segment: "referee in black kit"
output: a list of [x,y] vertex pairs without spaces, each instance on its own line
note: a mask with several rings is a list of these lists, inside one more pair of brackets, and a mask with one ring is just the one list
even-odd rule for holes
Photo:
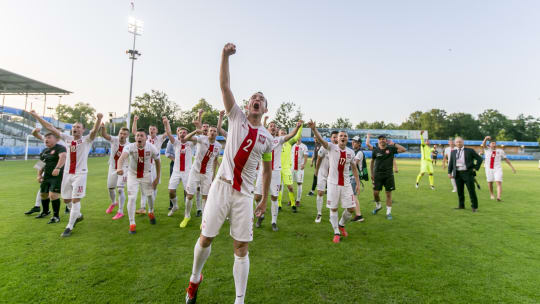
[[53,215],[47,224],[51,224],[60,222],[59,214],[60,206],[60,197],[63,172],[63,168],[66,160],[67,152],[65,146],[57,144],[58,138],[52,133],[47,133],[45,136],[45,142],[46,148],[40,153],[40,161],[37,166],[38,172],[37,180],[41,183],[40,187],[42,203],[42,212],[35,218],[44,218],[50,214],[49,206],[49,202],[52,202]]

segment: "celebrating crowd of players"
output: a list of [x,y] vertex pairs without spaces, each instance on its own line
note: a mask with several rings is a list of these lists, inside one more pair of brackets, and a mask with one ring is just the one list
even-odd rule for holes
[[[163,117],[165,134],[157,134],[157,126],[150,126],[148,130],[137,128],[138,116],[134,117],[132,129],[136,142],[129,143],[129,129],[121,128],[117,136],[108,135],[102,123],[103,114],[99,114],[90,133],[84,137],[84,126],[79,123],[74,124],[71,135],[64,134],[34,112],[30,112],[48,132],[44,138],[46,148],[40,155],[41,162],[37,164],[42,209],[38,217],[49,216],[49,200],[52,204],[54,214],[49,223],[59,223],[60,195],[70,206],[69,221],[61,237],[71,236],[75,224],[83,220],[80,201],[85,195],[88,170],[87,162],[92,143],[98,133],[111,144],[107,185],[111,202],[105,213],[117,212],[112,219],[117,220],[124,217],[125,190],[127,186],[127,207],[130,234],[136,233],[135,213],[146,213],[151,224],[156,224],[155,201],[162,171],[160,150],[167,138],[172,151],[166,153],[173,160],[169,186],[170,206],[168,216],[172,216],[179,209],[177,191],[181,182],[185,190],[184,195],[185,212],[179,227],[186,227],[191,219],[192,199],[200,195],[202,199],[197,208],[202,214],[201,233],[195,245],[192,272],[186,294],[186,303],[195,303],[199,286],[203,278],[202,269],[211,251],[211,245],[226,220],[230,221],[230,234],[233,239],[234,251],[233,273],[236,290],[235,304],[244,302],[249,270],[248,244],[253,238],[253,223],[261,228],[267,207],[267,200],[270,195],[271,226],[273,231],[278,231],[277,221],[281,203],[281,193],[287,186],[292,210],[296,212],[301,200],[304,171],[308,157],[307,147],[301,143],[302,120],[291,133],[279,129],[273,121],[266,125],[262,120],[268,108],[267,100],[260,91],[252,95],[245,109],[241,109],[236,103],[230,88],[229,57],[237,51],[233,44],[226,44],[222,53],[220,75],[220,83],[225,111],[221,111],[217,127],[201,123],[201,112],[195,121],[196,129],[190,133],[186,128],[178,127],[174,138],[168,119]],[[323,201],[326,193],[334,244],[348,236],[345,227],[348,221],[363,221],[357,196],[368,176],[364,154],[360,149],[361,141],[359,137],[353,138],[353,149],[347,147],[349,139],[346,132],[333,132],[329,142],[318,132],[315,122],[310,121],[306,124],[311,128],[317,144],[315,155],[315,181],[310,194],[316,189],[316,223],[321,223]],[[382,209],[380,193],[384,187],[386,195],[386,219],[392,219],[392,192],[395,188],[394,173],[396,169],[394,155],[405,152],[404,147],[387,139],[384,135],[379,136],[377,145],[371,146],[369,134],[365,143],[373,154],[370,169],[375,204],[374,215]],[[463,185],[466,184],[471,194],[471,180],[464,170],[468,168],[468,154],[460,153],[464,142],[458,138],[456,148],[444,153],[443,167],[448,160],[450,177],[462,205]],[[492,182],[497,182],[497,199],[500,200],[502,175],[500,160],[505,158],[504,153],[491,142],[488,150],[485,145],[489,137],[482,143],[491,164],[486,169],[492,197]],[[422,148],[421,171],[417,178],[416,187],[424,173],[428,173],[431,186],[434,190],[432,157],[433,151],[424,140],[422,131]],[[228,131],[222,130],[221,125],[225,112],[228,116]],[[219,133],[226,137],[226,144],[223,148],[216,138]],[[140,187],[141,208],[136,210],[136,202]],[[220,165],[218,159],[222,149],[224,154]],[[338,215],[339,206],[343,209],[340,219]],[[293,186],[295,182],[297,187],[295,197]]]

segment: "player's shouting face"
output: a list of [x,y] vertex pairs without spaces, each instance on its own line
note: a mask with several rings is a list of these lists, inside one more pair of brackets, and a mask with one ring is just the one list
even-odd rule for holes
[[346,146],[348,142],[348,134],[344,131],[340,131],[338,134],[338,144],[341,149],[344,149]]
[[249,115],[253,115],[260,116],[267,112],[267,101],[263,94],[260,92],[258,92],[251,96],[251,97],[249,102],[247,106],[247,108]]
[[272,136],[277,136],[277,126],[274,122],[270,122],[268,126],[268,130]]
[[188,134],[186,129],[184,128],[179,127],[178,129],[177,127],[177,135],[180,140],[183,140],[186,136]]
[[55,146],[57,142],[57,137],[50,133],[45,136],[45,145],[49,148],[51,148]]
[[82,124],[78,122],[72,126],[72,135],[75,137],[82,136],[84,132],[84,128]]
[[138,147],[141,148],[143,148],[146,142],[147,137],[145,132],[143,131],[137,131],[135,137],[136,142]]
[[208,136],[209,140],[215,140],[215,139],[217,135],[217,128],[213,126],[211,127],[209,127],[208,132]]
[[119,139],[122,141],[123,141],[128,138],[129,134],[129,131],[122,129],[121,129],[118,134]]
[[156,136],[158,131],[157,127],[151,125],[149,128],[149,133],[152,138]]

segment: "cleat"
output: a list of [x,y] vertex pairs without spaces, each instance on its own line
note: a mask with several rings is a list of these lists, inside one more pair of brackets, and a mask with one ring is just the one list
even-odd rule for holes
[[136,214],[146,214],[146,212],[145,208],[141,208],[137,210],[136,209]]
[[112,212],[114,209],[118,204],[119,203],[113,203],[115,204],[110,204],[108,208],[106,209],[106,213],[108,214],[112,213]]
[[150,222],[150,224],[155,225],[156,223],[156,221],[155,216],[153,212],[149,212],[148,215]]
[[393,218],[391,214],[392,213],[388,214],[387,213],[386,218],[388,220],[392,220]]
[[320,223],[322,218],[322,215],[321,214],[317,214],[317,216],[315,220],[315,223]]
[[495,200],[495,198],[492,194],[490,197],[491,200]]
[[375,208],[372,212],[373,215],[376,215],[382,208],[382,206],[378,208]]
[[135,234],[136,232],[136,226],[137,225],[133,224],[131,225],[130,225],[129,229],[129,233],[131,234]]
[[263,215],[259,217],[258,216],[255,226],[257,227],[255,228],[260,228],[263,220],[264,220],[264,215]]
[[37,207],[35,206],[33,207],[28,211],[23,214],[28,215],[30,215],[36,212],[40,212],[41,211],[40,207]]
[[35,218],[38,219],[48,217],[46,216],[50,215],[50,213],[52,212],[48,211],[45,213],[43,212],[36,216]]
[[339,234],[335,234],[333,238],[333,243],[339,243],[341,238]]
[[275,233],[276,232],[279,230],[276,223],[272,223],[272,229]]
[[115,213],[117,214],[111,219],[115,220],[119,219],[125,216],[124,215],[124,214],[120,212]]
[[185,217],[179,225],[180,228],[185,228],[189,222],[190,221],[190,217]]
[[80,214],[80,215],[76,220],[74,224],[74,226],[78,223],[84,220],[84,218],[82,214]]
[[502,202],[502,199],[499,198],[495,199],[499,202]]
[[478,212],[477,209],[478,208],[472,208],[472,212],[474,213]]
[[347,237],[348,235],[347,231],[346,231],[344,226],[338,226],[338,228],[340,232],[340,233],[343,237]]
[[70,210],[66,204],[65,210],[65,214],[70,214]]
[[419,184],[417,182],[415,185],[416,189],[419,189]]
[[293,213],[297,213],[297,207],[296,206],[292,206],[292,211]]
[[278,208],[278,212],[282,210],[282,207],[280,205]]
[[301,202],[300,201],[296,201],[295,204],[297,207],[300,207]]
[[169,212],[173,207],[173,204],[170,200],[170,204],[168,208]]
[[352,220],[354,222],[363,222],[364,220],[363,216],[361,215],[357,215],[359,216],[355,216]]
[[178,210],[178,207],[173,206],[170,210],[168,214],[169,217],[171,217],[174,213],[175,212]]
[[435,190],[435,187],[433,186],[431,186],[431,190]]
[[66,228],[62,234],[61,233],[61,237],[70,237],[72,233],[72,230],[70,228]]
[[194,283],[190,281],[187,289],[186,290],[186,304],[195,304],[196,302],[197,295],[198,289],[203,279],[203,275],[201,273],[200,280],[198,283]]
[[457,192],[457,189],[453,189],[452,191],[453,193]]
[[201,217],[202,215],[202,210],[197,210],[196,215],[196,217]]
[[313,196],[316,194],[312,191],[311,191],[306,195],[309,196]]
[[57,217],[53,216],[53,218],[52,216],[47,224],[52,224],[60,222],[60,219]]

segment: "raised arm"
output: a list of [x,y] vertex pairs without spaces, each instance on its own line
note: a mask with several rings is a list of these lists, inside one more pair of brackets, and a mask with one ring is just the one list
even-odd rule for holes
[[136,114],[133,119],[133,121],[131,131],[132,134],[135,135],[137,131],[137,122],[139,118]]
[[219,133],[220,134],[226,138],[227,136],[227,130],[226,132],[223,128],[222,130],[223,118],[225,114],[225,111],[223,110],[221,111],[220,111],[217,125],[217,129]]
[[229,59],[231,55],[235,54],[236,50],[236,46],[231,43],[227,43],[224,47],[222,53],[220,72],[220,85],[222,93],[223,100],[226,112],[229,113],[232,108],[235,104],[235,100],[230,87]]
[[425,146],[425,142],[423,136],[424,130],[421,130],[420,133],[421,145],[422,147]]
[[45,140],[44,139],[42,135],[40,133],[40,129],[38,128],[34,128],[36,129],[33,129],[31,134],[36,138],[41,141]]
[[483,141],[481,145],[481,147],[484,151],[487,147],[487,145],[486,144],[488,140],[491,140],[491,137],[490,136],[486,136]]
[[32,116],[45,128],[51,132],[56,136],[59,138],[61,137],[61,132],[53,126],[53,125],[46,121],[35,112],[35,110],[33,110],[28,113]]
[[296,126],[294,130],[290,133],[285,136],[284,139],[285,142],[289,142],[293,137],[297,135],[302,126],[303,122],[304,121],[300,121],[302,120],[298,121]]
[[197,139],[192,137],[198,134],[202,134],[202,130],[200,129],[195,129],[195,130],[185,136],[185,140],[188,141],[192,141],[190,142],[196,143],[197,141]]
[[204,112],[202,109],[199,109],[198,111],[197,118],[195,118],[192,122],[196,129],[200,129],[202,126],[202,116]]
[[303,126],[302,123],[299,128],[299,129],[296,134],[293,138],[289,140],[289,142],[291,145],[297,142],[301,139]]
[[402,153],[408,151],[404,147],[398,144],[393,142],[392,140],[388,140],[388,144],[390,145],[394,145],[397,149],[398,154],[399,153]]
[[322,138],[322,137],[316,128],[316,123],[313,121],[311,119],[309,123],[308,121],[308,125],[312,130],[312,131],[317,139],[321,144],[321,146],[325,148],[326,149],[328,149],[328,142]]
[[98,132],[101,125],[102,117],[103,119],[103,114],[98,112],[96,121],[94,125],[94,126],[89,135],[90,139],[90,140],[94,140]]
[[102,122],[101,127],[101,136],[108,141],[111,141],[111,137],[107,132],[104,124]]
[[266,129],[268,127],[267,122],[269,118],[269,116],[267,115],[265,116],[264,117],[263,121],[263,125]]
[[373,150],[373,147],[370,142],[370,134],[368,133],[366,137],[366,146],[369,150]]
[[167,117],[163,116],[162,118],[165,130],[165,133],[168,137],[171,144],[173,144],[175,143],[175,139],[172,134],[170,126],[170,123]]

